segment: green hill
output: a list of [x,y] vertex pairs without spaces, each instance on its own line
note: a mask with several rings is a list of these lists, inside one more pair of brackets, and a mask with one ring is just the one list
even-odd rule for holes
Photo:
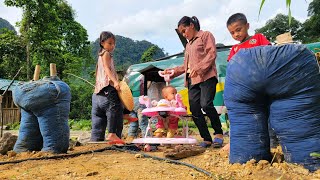
[[5,28],[6,28],[15,32],[16,35],[17,33],[14,27],[6,20],[0,17],[0,29]]
[[[146,50],[152,46],[156,46],[156,45],[149,42],[145,40],[139,41],[135,41],[129,38],[118,35],[116,35],[116,48],[114,52],[114,58],[117,69],[125,69],[129,66],[133,64],[139,63],[142,55]],[[92,56],[96,59],[97,59],[97,55],[100,48],[99,43],[99,39],[95,40],[97,41],[91,43],[92,49]],[[157,51],[153,58],[154,59],[160,58],[166,56],[166,55],[163,51],[163,49],[161,49],[157,46],[158,47]]]

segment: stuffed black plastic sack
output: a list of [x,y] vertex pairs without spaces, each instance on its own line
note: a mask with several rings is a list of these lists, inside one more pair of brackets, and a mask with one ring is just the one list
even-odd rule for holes
[[320,152],[320,77],[318,64],[313,53],[303,45],[290,44],[281,46],[264,46],[247,49],[242,49],[232,58],[228,64],[225,83],[224,99],[228,110],[230,121],[230,155],[229,159],[231,163],[244,163],[251,159],[261,160],[262,159],[271,160],[268,128],[268,118],[271,125],[280,141],[286,162],[301,164],[312,171],[320,168],[320,159],[312,158],[309,153]]
[[13,99],[16,105],[21,108],[21,120],[18,138],[13,150],[16,152],[35,151],[43,151],[57,153],[66,153],[69,146],[69,140],[70,130],[68,124],[68,117],[70,109],[71,93],[68,85],[55,76],[50,77],[35,81],[28,82],[18,85],[13,91]]

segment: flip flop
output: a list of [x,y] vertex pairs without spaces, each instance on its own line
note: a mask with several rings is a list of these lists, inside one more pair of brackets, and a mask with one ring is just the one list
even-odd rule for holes
[[223,141],[225,140],[218,138],[214,138],[213,143],[212,144],[214,148],[221,148],[223,144]]
[[203,141],[204,142],[202,142],[198,145],[204,148],[208,148],[213,144],[211,143],[207,143]]
[[133,122],[138,121],[138,118],[132,117],[126,117],[123,119],[128,121],[126,122],[124,123],[127,124]]
[[107,144],[113,145],[118,144],[124,145],[126,143],[124,141],[120,139],[115,139],[117,140],[109,140],[108,139]]

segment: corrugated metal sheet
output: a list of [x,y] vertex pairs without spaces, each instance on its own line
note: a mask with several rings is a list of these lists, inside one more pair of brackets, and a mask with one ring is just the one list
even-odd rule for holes
[[[4,91],[5,90],[6,90],[12,81],[13,80],[1,79],[0,77],[0,90]],[[16,79],[10,87],[9,86],[9,91],[12,91],[13,89],[20,81],[16,81]]]

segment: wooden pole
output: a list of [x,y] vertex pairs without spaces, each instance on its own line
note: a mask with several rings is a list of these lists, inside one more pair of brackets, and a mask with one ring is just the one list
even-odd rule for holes
[[33,80],[35,81],[39,80],[40,70],[40,65],[36,65],[34,73]]
[[4,123],[3,120],[4,122],[3,118],[3,114],[2,111],[3,113],[2,105],[2,101],[3,97],[4,96],[0,95],[0,114],[1,124],[1,128],[0,137],[4,136],[3,135],[3,127]]
[[57,76],[56,64],[52,63],[50,63],[50,76]]

